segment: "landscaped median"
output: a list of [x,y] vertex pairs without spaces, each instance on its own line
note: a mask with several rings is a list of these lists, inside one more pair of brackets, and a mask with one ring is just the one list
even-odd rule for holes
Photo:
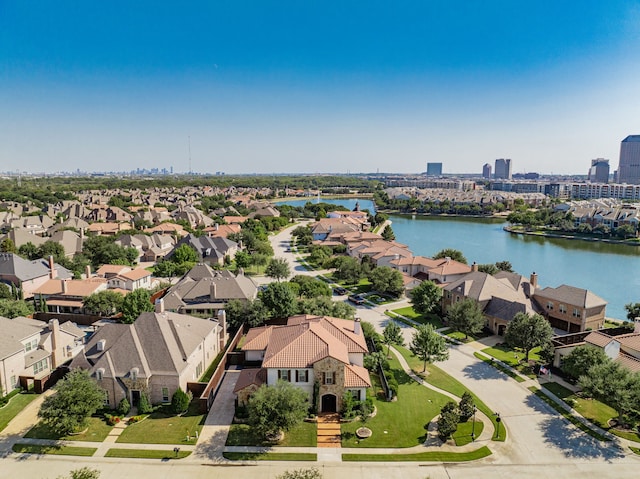
[[175,459],[182,459],[190,455],[192,451],[184,451],[180,450],[176,452],[173,450],[159,450],[137,449],[111,448],[105,453],[105,457],[120,458],[131,458],[154,459],[168,460]]
[[362,462],[466,462],[481,459],[492,454],[488,447],[483,446],[476,450],[468,452],[456,452],[434,451],[425,452],[410,454],[401,453],[395,454],[369,454],[365,453],[359,454],[342,454],[342,460],[346,462],[353,462],[357,461]]
[[97,450],[97,448],[80,447],[70,446],[44,445],[17,443],[12,446],[12,450],[17,453],[32,454],[46,454],[61,455],[80,456],[91,457]]
[[317,461],[317,454],[311,453],[296,453],[274,452],[262,452],[258,453],[252,452],[224,452],[222,456],[226,459],[236,461]]

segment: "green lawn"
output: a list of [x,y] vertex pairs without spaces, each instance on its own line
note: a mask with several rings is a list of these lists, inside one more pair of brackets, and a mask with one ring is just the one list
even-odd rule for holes
[[630,448],[636,455],[640,455],[640,448],[630,447]]
[[181,416],[173,415],[170,411],[170,406],[161,406],[142,421],[128,426],[118,438],[116,442],[121,443],[160,444],[196,444],[196,431],[200,434],[206,416],[200,412],[198,401],[192,401],[187,412]]
[[226,445],[231,446],[272,446],[274,445],[286,447],[315,447],[317,444],[317,427],[316,423],[306,422],[302,422],[291,430],[285,433],[283,440],[276,444],[267,441],[255,434],[249,425],[243,424],[232,424],[229,433],[227,440]]
[[476,450],[468,452],[463,452],[459,453],[453,452],[439,452],[439,451],[410,454],[342,454],[342,460],[346,462],[356,461],[363,462],[407,462],[411,461],[426,462],[464,462],[476,460],[486,457],[492,454],[488,447],[484,446]]
[[443,327],[442,321],[437,315],[433,314],[423,315],[416,312],[411,305],[407,307],[392,310],[392,312],[405,317],[413,320],[422,324],[431,324],[437,329]]
[[424,428],[439,412],[442,406],[450,399],[428,389],[412,380],[400,367],[398,360],[395,357],[389,361],[392,373],[399,383],[398,401],[387,402],[382,395],[377,376],[372,375],[373,386],[369,393],[375,394],[374,403],[377,409],[377,415],[367,421],[366,425],[374,434],[369,438],[360,441],[355,435],[355,431],[363,425],[358,421],[342,424],[342,447],[390,447],[399,448],[416,446],[423,443],[426,438],[426,432]]
[[105,457],[128,458],[157,459],[167,460],[172,459],[182,459],[190,455],[192,451],[179,451],[177,455],[173,450],[155,450],[133,449],[111,448],[106,452]]
[[594,431],[585,425],[563,408],[561,407],[540,390],[533,386],[528,389],[535,394],[539,398],[559,413],[565,418],[581,430],[593,437],[601,441],[609,441],[608,438]]
[[469,420],[469,421],[458,424],[457,430],[452,436],[455,442],[456,446],[462,446],[471,443],[472,441],[471,433],[474,432],[476,438],[479,437],[483,430],[484,426],[483,422],[476,420],[475,423],[475,429],[473,426],[473,420]]
[[396,346],[395,349],[401,353],[413,371],[422,377],[427,382],[460,397],[467,391],[470,392],[478,409],[490,418],[493,424],[494,428],[493,440],[503,441],[506,439],[505,428],[500,426],[500,436],[496,437],[496,433],[498,424],[492,410],[487,407],[473,392],[469,390],[461,383],[433,364],[427,364],[427,374],[422,373],[423,362],[415,356],[406,348]]
[[506,374],[518,382],[523,382],[526,380],[511,369],[508,368],[499,363],[494,361],[491,359],[487,358],[479,353],[474,351],[474,356],[495,368]]
[[605,404],[597,400],[582,397],[573,393],[572,391],[557,383],[552,382],[542,384],[542,386],[552,392],[561,399],[568,403],[574,410],[594,424],[615,435],[636,442],[640,442],[640,435],[636,431],[611,428],[608,423],[610,419],[618,417],[616,410]]
[[0,431],[4,430],[10,421],[32,401],[38,397],[38,395],[31,393],[21,393],[12,397],[4,407],[0,408]]
[[[491,356],[507,364],[527,376],[534,378],[535,375],[528,364],[524,361],[524,351],[517,349],[513,349],[504,344],[496,345],[497,346],[483,349],[482,352]],[[536,348],[530,351],[529,358],[530,361],[539,362],[540,360],[539,353],[541,348]]]
[[258,453],[223,452],[223,457],[229,460],[238,461],[317,461],[317,454],[311,453],[278,453],[274,452]]
[[45,424],[40,422],[27,432],[24,437],[28,438],[77,441],[103,442],[112,429],[102,417],[90,417],[88,420],[88,428],[84,433],[65,436],[61,436],[53,431]]
[[450,338],[457,340],[464,343],[468,343],[483,338],[487,337],[491,334],[485,332],[481,332],[475,335],[469,335],[465,338],[465,334],[458,331],[454,331],[453,329],[449,329],[441,333],[444,334]]
[[219,353],[200,379],[199,382],[203,382],[208,383],[215,371],[224,356],[225,352],[224,350]]
[[12,450],[17,453],[36,454],[70,455],[71,456],[81,456],[90,457],[96,452],[97,448],[78,447],[70,446],[48,446],[29,444],[23,444],[17,443],[12,446]]

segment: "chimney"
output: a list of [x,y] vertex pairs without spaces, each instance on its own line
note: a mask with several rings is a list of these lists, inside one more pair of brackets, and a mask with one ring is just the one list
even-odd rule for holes
[[532,294],[538,287],[538,275],[534,272],[533,272],[530,277],[530,282],[532,290]]
[[451,260],[451,257],[447,257],[449,256],[445,257],[446,264],[447,262],[448,264]]
[[62,293],[65,294],[69,293],[68,292],[68,289],[67,280],[61,280],[62,289]]
[[210,286],[210,299],[213,303],[216,299],[216,285],[214,280],[212,280],[212,282]]
[[54,259],[52,254],[48,258],[48,264],[50,271],[49,275],[51,279],[55,279],[57,276],[57,272],[55,268]]
[[60,345],[60,336],[59,323],[58,319],[53,318],[49,322],[49,328],[51,332],[52,364],[52,369],[58,367],[60,363],[59,359],[59,354],[58,349]]
[[86,265],[85,270],[85,274],[87,279],[91,278],[91,267],[90,265]]
[[156,300],[155,305],[155,312],[158,313],[164,313],[165,311],[164,302],[163,298],[160,298]]
[[83,240],[84,240],[85,236],[85,232],[84,228],[80,228],[80,239]]
[[355,318],[354,323],[354,334],[359,335],[362,333],[361,322],[360,318]]
[[478,264],[474,261],[471,266],[471,271],[473,272],[477,272],[478,270]]
[[219,324],[221,328],[221,333],[219,343],[219,350],[223,352],[227,339],[227,333],[226,314],[226,310],[219,310],[217,314]]
[[636,317],[634,320],[634,333],[640,333],[640,317]]
[[218,231],[219,229],[219,224],[217,223],[215,223],[214,228],[215,231]]
[[97,351],[104,351],[106,346],[106,340],[104,339],[102,339],[97,342],[96,347]]

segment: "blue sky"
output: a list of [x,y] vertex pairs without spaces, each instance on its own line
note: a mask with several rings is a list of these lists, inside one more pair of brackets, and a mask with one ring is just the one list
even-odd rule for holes
[[617,168],[620,141],[629,134],[640,134],[640,2],[624,1],[385,1],[354,2],[241,0],[173,2],[0,1],[0,171],[123,170],[158,167],[188,172],[188,141],[191,137],[192,171],[234,173],[424,171],[428,161],[443,162],[445,172],[480,172],[483,164],[504,157],[513,158],[514,172],[585,173],[592,158],[605,157]]

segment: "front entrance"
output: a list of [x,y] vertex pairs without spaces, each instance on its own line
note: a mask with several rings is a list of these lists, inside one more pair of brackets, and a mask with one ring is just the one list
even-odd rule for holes
[[506,329],[506,325],[502,324],[501,323],[498,327],[498,334],[499,336],[503,336],[505,333]]
[[325,413],[330,412],[337,412],[337,399],[335,395],[331,394],[324,394],[321,399],[321,412]]
[[132,390],[131,393],[131,406],[136,407],[136,409],[139,405],[140,399],[140,391],[138,390]]

